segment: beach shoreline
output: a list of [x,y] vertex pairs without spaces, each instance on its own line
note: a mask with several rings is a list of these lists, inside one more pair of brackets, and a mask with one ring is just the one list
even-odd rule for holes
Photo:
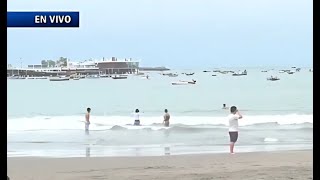
[[53,158],[31,157],[8,157],[8,174],[11,179],[19,180],[20,179],[40,179],[44,180],[48,179],[52,180],[59,179],[69,180],[76,179],[82,180],[99,179],[173,179],[200,180],[211,179],[218,179],[225,180],[230,179],[234,180],[241,179],[251,180],[262,179],[313,179],[312,170],[313,149],[294,151],[251,152],[232,155],[227,153],[178,155],[160,156],[119,157],[105,157]]

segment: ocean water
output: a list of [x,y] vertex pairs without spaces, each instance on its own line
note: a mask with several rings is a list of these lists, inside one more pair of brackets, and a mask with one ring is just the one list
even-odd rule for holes
[[[313,73],[306,68],[295,74],[279,73],[277,69],[266,73],[261,72],[262,69],[247,69],[248,76],[231,76],[231,74],[224,74],[191,70],[172,70],[178,73],[179,77],[171,77],[163,76],[156,72],[149,72],[150,80],[134,75],[122,80],[116,80],[108,78],[96,79],[83,79],[76,81],[51,82],[47,80],[8,80],[8,96],[7,100],[8,110],[7,130],[8,134],[8,156],[37,156],[60,157],[113,156],[136,156],[228,152],[229,137],[226,117],[230,111],[221,108],[223,103],[229,106],[236,105],[245,117],[239,121],[240,128],[239,137],[235,151],[240,152],[286,150],[295,149],[311,149],[313,138]],[[92,109],[90,131],[88,136],[84,131],[84,115],[88,106]],[[141,111],[141,126],[131,126],[134,120],[130,114],[137,108]],[[162,126],[163,109],[168,109],[171,116],[169,128]],[[172,81],[197,79],[196,85],[190,85],[172,86]],[[272,82],[265,79],[271,75],[278,76],[281,80]],[[187,76],[182,73],[196,72],[194,76]]]

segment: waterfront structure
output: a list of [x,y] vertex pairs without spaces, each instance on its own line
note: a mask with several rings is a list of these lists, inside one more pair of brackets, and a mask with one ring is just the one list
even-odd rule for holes
[[126,60],[124,61],[102,61],[97,63],[97,65],[99,69],[100,72],[104,74],[131,74],[138,73],[139,67],[139,62],[137,61]]
[[7,76],[17,75],[20,76],[53,76],[68,75],[77,74],[82,75],[105,74],[125,74],[138,73],[139,69],[139,61],[133,61],[131,58],[129,59],[118,60],[117,58],[113,57],[110,59],[95,60],[91,60],[80,62],[72,62],[67,59],[67,66],[63,67],[44,67],[41,65],[29,65],[25,68],[20,67],[7,67]]

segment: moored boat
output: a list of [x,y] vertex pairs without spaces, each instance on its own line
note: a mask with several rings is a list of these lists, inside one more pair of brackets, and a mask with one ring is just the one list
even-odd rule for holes
[[233,76],[242,76],[247,75],[247,71],[246,70],[241,73],[235,73],[231,75]]
[[14,75],[7,77],[7,79],[19,79],[19,76],[17,75]]
[[35,79],[49,79],[46,77],[35,77]]
[[51,77],[50,76],[49,81],[67,81],[71,79],[68,77],[62,77],[58,76],[60,77]]
[[147,76],[142,76],[141,79],[145,79],[149,80],[150,79],[149,75],[145,75]]
[[289,70],[279,70],[279,73],[283,73],[287,72],[287,73],[291,71]]
[[280,78],[271,76],[270,78],[267,78],[267,80],[272,81],[276,81],[280,80]]
[[196,81],[194,80],[190,81],[184,81],[172,82],[172,85],[183,85],[196,84]]
[[87,75],[86,78],[91,79],[95,79],[100,78],[99,75]]
[[113,76],[112,79],[127,79],[127,76]]
[[101,73],[100,78],[107,78],[112,76],[107,74],[106,74],[102,74]]
[[172,77],[177,77],[179,75],[177,73],[173,74],[175,73],[164,73],[161,75]]

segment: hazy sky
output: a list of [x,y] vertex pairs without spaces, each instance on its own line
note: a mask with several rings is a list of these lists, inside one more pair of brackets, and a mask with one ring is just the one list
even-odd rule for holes
[[147,66],[165,66],[175,68],[242,66],[292,66],[312,66],[313,41],[312,6],[312,0],[111,0],[79,0],[75,1],[59,0],[16,0],[8,2],[8,11],[66,11],[71,10],[80,12],[80,28],[67,29],[61,28],[8,28],[8,63],[20,65],[20,57],[24,65],[39,62],[43,59],[57,59],[61,56],[70,58],[72,60],[83,60],[91,58],[98,58],[115,56],[121,58],[130,57],[141,60],[141,64]]

